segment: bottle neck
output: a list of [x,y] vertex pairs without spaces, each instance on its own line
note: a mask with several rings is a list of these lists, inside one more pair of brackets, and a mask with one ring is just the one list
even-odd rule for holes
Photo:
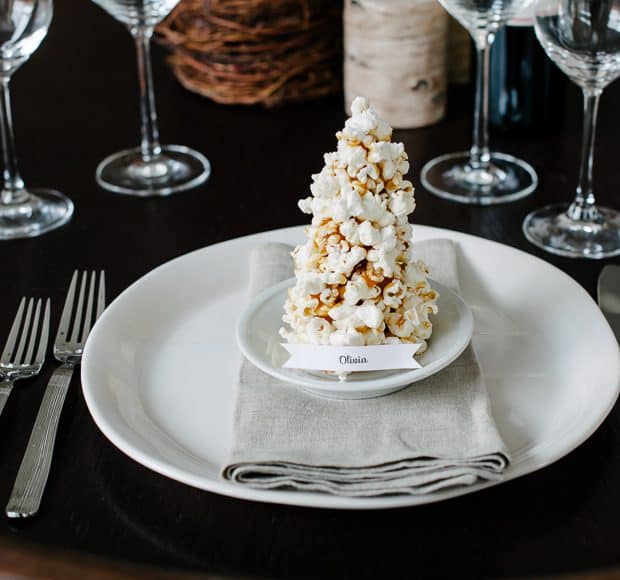
[[517,26],[506,26],[499,30],[490,57],[490,70],[489,125],[491,134],[510,136],[522,135],[541,136],[559,131],[562,126],[564,112],[566,89],[568,82],[565,76],[546,55],[536,36],[534,28],[526,25],[532,19],[518,18],[510,22],[521,24]]

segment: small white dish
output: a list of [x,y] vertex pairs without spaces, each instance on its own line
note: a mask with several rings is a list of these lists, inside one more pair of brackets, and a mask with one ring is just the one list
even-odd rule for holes
[[295,285],[295,278],[289,278],[258,294],[244,310],[237,325],[237,339],[239,347],[244,356],[258,368],[276,378],[299,387],[315,395],[339,399],[361,399],[382,396],[396,391],[436,373],[451,363],[465,350],[473,334],[473,315],[463,300],[447,287],[435,281],[430,280],[431,285],[440,295],[438,302],[439,312],[432,317],[433,331],[426,351],[416,359],[423,368],[415,369],[355,372],[347,376],[347,381],[340,381],[336,375],[283,367],[289,355],[281,344],[283,340],[277,331],[283,326],[282,317],[287,290]]

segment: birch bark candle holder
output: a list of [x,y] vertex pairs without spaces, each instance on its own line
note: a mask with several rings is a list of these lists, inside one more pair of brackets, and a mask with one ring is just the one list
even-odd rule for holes
[[355,96],[362,95],[367,97],[380,116],[384,117],[394,128],[415,128],[438,122],[444,115],[447,78],[446,65],[448,15],[436,0],[344,0],[344,79],[345,99],[347,110]]

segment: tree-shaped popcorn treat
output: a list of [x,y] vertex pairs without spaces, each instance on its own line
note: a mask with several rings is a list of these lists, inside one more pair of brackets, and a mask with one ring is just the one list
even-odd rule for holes
[[283,318],[290,328],[282,328],[279,333],[290,343],[343,346],[356,346],[407,343],[421,344],[418,354],[424,351],[432,332],[429,315],[437,313],[437,294],[426,280],[427,270],[422,261],[415,261],[411,249],[411,226],[407,218],[415,208],[413,184],[403,178],[410,168],[403,144],[391,142],[392,128],[379,118],[364,98],[357,97],[352,104],[352,116],[346,121],[344,129],[336,134],[338,141],[337,151],[323,155],[325,164],[320,173],[313,175],[312,196],[298,201],[302,212],[313,215],[311,226],[306,229],[307,241],[292,251],[295,266],[296,284],[289,291]]

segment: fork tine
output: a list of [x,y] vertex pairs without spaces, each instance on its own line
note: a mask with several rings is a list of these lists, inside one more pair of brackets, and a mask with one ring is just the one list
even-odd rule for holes
[[93,306],[94,295],[94,291],[96,280],[96,272],[93,270],[91,273],[90,281],[90,285],[88,295],[85,318],[81,338],[81,342],[84,343],[90,331]]
[[14,356],[14,364],[21,364],[23,354],[26,343],[33,308],[34,300],[33,298],[29,298],[25,316],[23,322],[22,327],[21,334],[18,346]]
[[26,301],[25,296],[21,300],[16,314],[0,360],[0,364],[9,364],[11,360],[13,352],[16,342]]
[[[36,305],[34,316],[32,323],[27,349],[21,364],[29,365],[32,364],[32,356],[34,351],[34,347],[38,336],[38,328],[41,308],[42,300],[38,298]],[[25,335],[25,328],[24,330],[24,337]]]
[[102,269],[100,272],[99,286],[97,302],[96,320],[99,318],[105,308],[105,273]]
[[69,287],[63,308],[63,310],[56,337],[56,343],[64,342],[68,335],[74,298],[78,275],[78,271],[75,270]]
[[83,271],[82,273],[77,305],[74,317],[74,319],[70,342],[74,343],[78,342],[79,332],[82,325],[82,314],[85,292],[87,281],[87,272]]
[[37,351],[33,364],[38,365],[42,365],[44,362],[48,343],[50,320],[50,300],[49,297],[46,301],[44,316],[41,328],[41,334]]

